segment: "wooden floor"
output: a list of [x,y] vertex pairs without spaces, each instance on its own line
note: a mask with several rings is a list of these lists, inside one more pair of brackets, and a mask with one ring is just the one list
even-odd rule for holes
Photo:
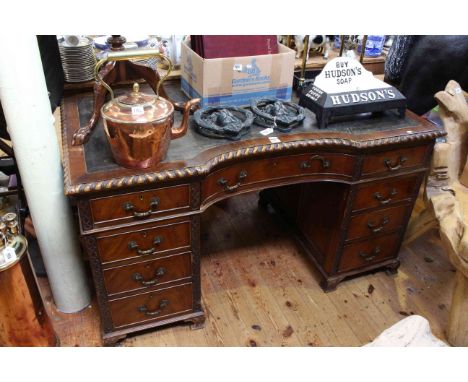
[[[192,331],[188,325],[174,325],[126,339],[121,346],[360,346],[366,344],[391,325],[411,314],[418,314],[428,319],[435,335],[444,340],[453,283],[454,270],[444,255],[436,230],[431,231],[401,249],[400,255],[402,264],[397,276],[387,276],[384,271],[343,282],[335,292],[324,293],[319,286],[319,274],[308,261],[286,226],[273,211],[257,208],[257,194],[246,194],[212,206],[202,217],[202,301],[207,317],[205,329]],[[46,304],[62,346],[101,346],[98,311],[94,300],[92,306],[77,314],[58,313],[54,307],[46,279],[41,279],[40,284],[45,296]]]

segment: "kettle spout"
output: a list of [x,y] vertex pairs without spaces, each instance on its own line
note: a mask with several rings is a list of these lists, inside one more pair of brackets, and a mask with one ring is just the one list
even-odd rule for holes
[[187,131],[188,127],[190,112],[192,108],[196,110],[199,107],[200,99],[198,98],[188,101],[185,105],[183,114],[183,118],[181,122],[180,126],[177,127],[173,126],[171,130],[171,139],[174,139],[179,138],[185,135]]

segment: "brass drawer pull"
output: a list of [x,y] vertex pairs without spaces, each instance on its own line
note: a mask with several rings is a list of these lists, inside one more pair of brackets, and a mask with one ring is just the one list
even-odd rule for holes
[[390,159],[384,159],[384,162],[386,166],[390,171],[394,171],[399,170],[402,166],[407,160],[407,158],[403,156],[399,156],[399,157],[396,164],[394,165],[392,164]]
[[130,202],[128,202],[124,203],[123,207],[126,212],[133,212],[133,217],[138,218],[144,218],[150,216],[153,211],[157,208],[160,202],[159,197],[155,197],[151,199],[149,208],[147,211],[141,212],[135,211],[135,209],[134,205]]
[[168,306],[169,305],[169,301],[166,299],[162,299],[159,303],[158,309],[151,311],[147,308],[146,304],[138,307],[137,310],[142,313],[143,313],[148,316],[156,316],[161,314],[162,310]]
[[311,162],[314,160],[320,160],[321,162],[322,169],[326,169],[330,167],[330,161],[322,156],[318,155],[315,155],[311,157],[306,161],[301,162],[300,167],[302,169],[306,169],[311,167]]
[[374,194],[374,198],[378,201],[379,201],[381,205],[385,205],[392,201],[392,198],[397,195],[397,191],[394,187],[390,192],[387,198],[385,199],[383,195],[379,192],[375,192]]
[[165,274],[166,270],[165,268],[161,267],[159,267],[156,271],[155,276],[153,279],[149,280],[144,280],[143,276],[139,273],[134,273],[132,277],[133,280],[140,283],[141,285],[146,286],[152,286],[158,283],[159,279]]
[[239,174],[237,183],[231,186],[229,185],[227,180],[224,178],[219,179],[217,183],[218,183],[218,185],[222,186],[225,192],[229,192],[227,193],[233,192],[238,189],[241,185],[244,179],[246,179],[247,175],[247,171],[246,170],[242,170]]
[[380,246],[376,246],[370,255],[364,252],[359,252],[359,256],[368,262],[373,260],[376,256],[380,254],[381,252]]
[[389,219],[388,217],[384,217],[381,221],[380,225],[370,221],[367,224],[368,228],[373,232],[371,233],[377,233],[383,230],[385,225],[389,223]]
[[139,246],[137,242],[133,240],[128,243],[128,249],[132,250],[136,250],[137,254],[141,256],[154,254],[154,253],[158,250],[154,247],[158,245],[162,242],[162,238],[160,236],[156,236],[154,240],[153,239],[153,244],[154,246],[150,248],[145,250],[139,249]]

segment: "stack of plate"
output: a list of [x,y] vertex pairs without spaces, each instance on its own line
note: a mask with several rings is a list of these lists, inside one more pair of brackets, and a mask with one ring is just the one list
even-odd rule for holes
[[94,77],[94,69],[96,62],[96,58],[94,53],[92,40],[86,37],[79,36],[75,39],[64,39],[58,41],[60,54],[65,78],[66,82],[82,82],[92,80]]

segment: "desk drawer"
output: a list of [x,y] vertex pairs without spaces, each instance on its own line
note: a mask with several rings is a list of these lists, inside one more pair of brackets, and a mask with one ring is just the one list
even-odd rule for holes
[[347,179],[351,179],[355,170],[356,157],[351,155],[344,154],[322,153],[311,153],[291,156],[262,159],[233,165],[219,170],[206,177],[202,184],[202,198],[204,202],[208,199],[217,195],[230,194],[243,189],[252,189],[254,184],[259,183],[308,175],[327,175],[328,178]]
[[127,259],[140,259],[149,256],[159,255],[167,251],[176,249],[180,250],[184,249],[188,249],[191,243],[190,228],[190,220],[166,225],[158,225],[151,227],[130,232],[99,236],[97,239],[100,261],[104,264]]
[[118,293],[132,291],[160,285],[170,282],[192,277],[191,252],[186,253],[143,262],[131,265],[108,269],[103,271],[104,283],[108,294],[111,295]]
[[418,146],[416,147],[406,148],[398,150],[392,150],[374,154],[366,155],[363,162],[361,176],[368,176],[381,173],[395,173],[404,169],[422,167],[424,166],[428,146]]
[[351,220],[347,236],[347,240],[351,240],[363,237],[371,236],[390,231],[399,228],[404,222],[407,211],[409,207],[406,204],[401,206],[388,208],[366,213],[355,215]]
[[146,293],[135,296],[120,299],[109,302],[109,307],[114,327],[118,327],[150,321],[155,321],[164,319],[174,315],[193,310],[193,295],[192,284],[188,283],[183,285],[165,289]]
[[338,272],[344,272],[365,267],[369,265],[374,264],[387,259],[392,258],[397,256],[397,251],[400,238],[400,232],[387,235],[378,238],[370,239],[365,241],[347,245],[344,247],[342,256],[338,268]]
[[399,178],[376,182],[360,187],[357,192],[353,204],[353,212],[378,207],[382,207],[406,200],[411,200],[416,190],[414,189],[419,185],[420,175],[416,176]]
[[156,216],[164,216],[190,209],[190,190],[189,185],[181,185],[179,186],[169,187],[146,191],[115,195],[101,198],[91,199],[90,204],[92,218],[95,225],[106,225],[123,223],[126,221],[141,221]]

